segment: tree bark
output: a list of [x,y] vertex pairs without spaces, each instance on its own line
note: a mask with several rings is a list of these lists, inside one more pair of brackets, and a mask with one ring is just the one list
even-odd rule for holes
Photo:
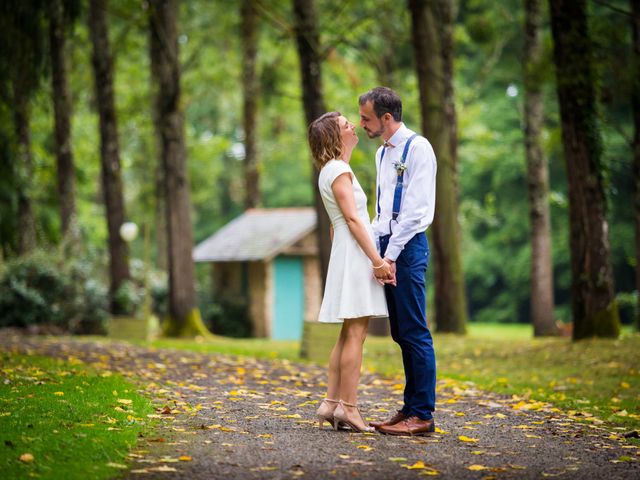
[[256,0],[243,0],[241,8],[241,32],[243,52],[242,78],[243,90],[243,120],[245,153],[244,166],[245,188],[245,208],[256,208],[260,203],[259,173],[258,166],[259,162],[256,139],[257,128],[256,124],[259,89],[256,73],[256,67],[258,36],[257,23]]
[[422,114],[422,130],[432,143],[438,160],[438,171],[436,183],[437,206],[431,232],[434,256],[435,298],[435,321],[437,332],[465,333],[468,315],[461,256],[460,228],[458,220],[457,157],[457,125],[454,101],[453,80],[453,6],[451,0],[410,0],[409,5],[412,21],[412,35]]
[[[298,53],[300,60],[304,112],[307,125],[326,112],[323,96],[321,76],[321,57],[319,36],[313,0],[293,0],[294,19],[294,26]],[[329,230],[330,222],[321,200],[318,188],[318,178],[319,172],[313,167],[312,188],[314,195],[314,205],[317,217],[317,235],[323,291],[327,273],[331,246]]]
[[180,105],[180,73],[177,24],[178,9],[176,0],[153,0],[150,4],[150,13],[151,51],[157,53],[152,56],[152,71],[158,75],[159,88],[156,99],[156,107],[159,115],[158,120],[162,142],[162,161],[164,168],[165,198],[166,203],[169,277],[169,316],[164,327],[164,333],[169,336],[189,336],[209,334],[201,319],[196,300],[194,273],[194,265],[192,256],[193,240],[190,207],[190,189],[184,140],[184,120]]
[[525,0],[525,35],[523,67],[525,106],[524,111],[524,129],[528,178],[529,210],[531,233],[531,309],[530,314],[535,336],[558,335],[554,317],[553,276],[550,228],[550,212],[548,200],[549,182],[547,161],[542,150],[541,133],[544,120],[542,87],[540,65],[543,53],[543,46],[541,40],[542,0]]
[[[634,123],[633,156],[634,160],[635,206],[636,249],[636,264],[635,268],[636,278],[636,291],[640,293],[640,0],[630,0],[632,15],[632,43],[633,47],[632,62],[632,77],[633,81],[632,92],[632,104]],[[637,311],[636,326],[640,331],[640,306],[635,310]]]
[[159,92],[160,87],[159,83],[161,58],[161,44],[153,38],[152,28],[149,28],[149,47],[151,75],[150,80],[150,87],[152,102],[152,115],[155,137],[154,143],[156,163],[154,167],[155,171],[154,179],[155,187],[155,219],[156,255],[156,267],[164,271],[168,271],[168,228],[166,223],[167,211],[165,196],[165,175],[162,157],[162,131],[160,119],[161,98]]
[[122,283],[130,279],[128,260],[128,246],[119,234],[119,230],[125,219],[125,212],[119,152],[119,145],[113,86],[113,63],[110,50],[106,15],[107,7],[107,0],[91,0],[89,6],[89,28],[93,49],[92,61],[95,79],[96,96],[100,125],[100,144],[102,184],[107,217],[110,260],[110,278],[111,312],[115,314],[125,313],[115,299],[115,295]]
[[71,113],[71,106],[65,61],[65,45],[66,41],[63,0],[51,0],[49,7],[49,31],[52,78],[52,97],[54,109],[57,168],[57,182],[61,224],[61,231],[64,238],[71,238],[76,236],[75,215],[75,171],[71,145],[70,121]]
[[36,247],[36,237],[35,222],[30,191],[31,180],[33,173],[33,155],[31,147],[31,137],[29,121],[30,117],[29,101],[28,96],[23,89],[24,85],[19,78],[13,80],[14,121],[15,136],[17,141],[19,163],[18,170],[18,192],[17,196],[18,202],[18,253],[22,255],[27,254]]
[[557,80],[557,92],[561,116],[563,147],[568,176],[572,286],[573,340],[594,336],[618,337],[620,328],[618,309],[614,297],[614,290],[606,214],[606,199],[603,186],[601,158],[602,148],[597,122],[591,40],[588,31],[586,5],[585,0],[550,0],[551,20]]

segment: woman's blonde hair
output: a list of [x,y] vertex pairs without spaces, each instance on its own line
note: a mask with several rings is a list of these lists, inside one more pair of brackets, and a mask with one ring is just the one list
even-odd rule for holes
[[310,124],[308,131],[308,140],[315,166],[319,171],[329,160],[340,158],[343,151],[342,139],[338,119],[341,115],[338,111],[332,111],[324,114]]

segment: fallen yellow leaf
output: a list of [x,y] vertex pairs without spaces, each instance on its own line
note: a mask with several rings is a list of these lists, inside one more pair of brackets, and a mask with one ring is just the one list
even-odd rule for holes
[[52,393],[57,396],[64,396],[64,392],[61,391],[57,391],[57,392]]
[[128,405],[132,404],[132,400],[128,399],[118,399],[117,402],[123,404]]
[[482,465],[474,464],[469,466],[468,465],[467,469],[473,471],[479,471],[488,469],[488,467]]
[[462,435],[458,437],[458,439],[464,442],[473,443],[478,442],[479,440],[475,438],[468,437],[463,435]]
[[20,454],[19,460],[25,463],[33,462],[34,460],[34,456],[30,453],[25,453],[21,455]]
[[192,461],[192,457],[187,455],[183,455],[179,457],[180,462],[181,461],[186,461],[184,462],[191,461]]

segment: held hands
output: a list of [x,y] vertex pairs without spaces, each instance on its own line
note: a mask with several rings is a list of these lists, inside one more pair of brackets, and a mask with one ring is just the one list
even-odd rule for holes
[[373,270],[374,276],[378,282],[380,285],[389,284],[396,286],[396,267],[394,262],[387,258],[384,258],[381,263],[377,266],[374,265]]

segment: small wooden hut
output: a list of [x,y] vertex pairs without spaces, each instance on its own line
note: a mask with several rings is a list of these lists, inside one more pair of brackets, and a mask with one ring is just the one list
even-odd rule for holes
[[275,339],[301,339],[304,321],[317,321],[322,292],[316,235],[316,215],[313,208],[280,208],[270,209],[256,208],[248,210],[195,247],[193,255],[196,262],[207,262],[212,264],[214,300],[236,300],[247,305],[247,313],[251,323],[253,336]]

